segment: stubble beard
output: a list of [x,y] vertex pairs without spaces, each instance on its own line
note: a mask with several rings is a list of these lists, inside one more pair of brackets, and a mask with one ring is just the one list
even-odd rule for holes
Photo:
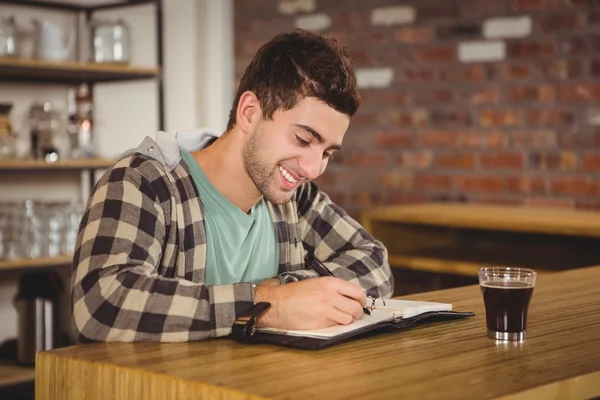
[[259,191],[267,201],[278,205],[287,203],[292,197],[294,192],[285,192],[277,189],[278,171],[278,165],[271,166],[261,156],[261,149],[264,149],[263,142],[263,137],[264,131],[258,129],[252,135],[248,141],[244,146],[242,150],[243,164],[245,170]]

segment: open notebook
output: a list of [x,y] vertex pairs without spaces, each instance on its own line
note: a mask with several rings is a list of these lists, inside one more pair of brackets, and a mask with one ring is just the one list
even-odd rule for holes
[[385,305],[378,299],[375,309],[371,310],[371,315],[363,315],[362,319],[357,319],[348,325],[339,325],[327,328],[312,330],[287,330],[271,328],[258,328],[257,332],[317,339],[329,339],[347,335],[355,332],[362,332],[372,326],[395,322],[431,312],[452,311],[452,304],[431,302],[389,299],[385,301]]

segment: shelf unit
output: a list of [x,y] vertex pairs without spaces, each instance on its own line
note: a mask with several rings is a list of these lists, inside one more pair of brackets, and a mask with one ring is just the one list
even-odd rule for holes
[[[61,11],[85,15],[89,22],[95,11],[99,10],[150,4],[154,5],[154,17],[157,32],[156,43],[157,65],[153,67],[142,67],[130,65],[102,64],[86,62],[66,61],[57,62],[17,58],[0,58],[0,82],[21,83],[77,85],[86,82],[93,93],[94,83],[142,80],[155,80],[157,85],[158,105],[158,130],[164,130],[164,92],[162,75],[163,65],[163,0],[80,0],[78,4],[73,0],[0,0],[0,4],[40,8],[57,11]],[[0,161],[0,172],[10,172],[31,173],[61,171],[78,172],[89,172],[90,188],[94,185],[94,170],[111,167],[115,160],[96,158],[95,159],[63,160],[52,163],[30,160],[22,160]],[[51,268],[69,266],[72,261],[72,254],[59,257],[0,261],[0,273],[13,270],[22,271],[41,268]],[[0,387],[13,384],[34,380],[34,369],[16,365],[0,360]]]
[[56,267],[67,266],[72,263],[73,255],[62,255],[55,257],[50,257],[31,259],[7,260],[0,260],[0,271],[13,270],[21,270]]
[[0,359],[0,387],[5,386],[22,383],[34,380],[35,376],[35,371],[34,367],[30,367],[20,366],[16,364]]

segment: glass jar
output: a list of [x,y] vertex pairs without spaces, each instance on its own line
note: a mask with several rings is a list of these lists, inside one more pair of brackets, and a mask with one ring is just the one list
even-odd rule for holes
[[91,33],[91,61],[99,63],[111,63],[128,64],[130,61],[130,36],[129,27],[124,20],[119,19],[115,21],[101,20],[91,21],[90,25]]
[[31,156],[35,159],[44,160],[50,162],[59,160],[59,154],[57,142],[57,135],[59,130],[60,120],[50,101],[42,103],[36,103],[32,104],[29,114],[30,121],[31,147],[30,145]]
[[10,121],[9,114],[13,104],[0,103],[0,159],[11,159],[15,157],[16,149],[15,142],[15,138],[12,131]]

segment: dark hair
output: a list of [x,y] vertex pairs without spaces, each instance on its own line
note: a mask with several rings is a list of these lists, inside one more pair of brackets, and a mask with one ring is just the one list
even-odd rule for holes
[[258,97],[264,118],[271,119],[277,109],[289,110],[294,107],[298,101],[304,97],[315,97],[337,110],[351,117],[355,114],[359,106],[359,97],[356,87],[356,81],[353,62],[348,53],[347,49],[332,38],[321,36],[301,29],[297,29],[292,32],[278,35],[259,49],[242,76],[238,90],[231,109],[227,126],[228,131],[232,129],[236,122],[236,109],[241,96],[245,91],[252,91]]

